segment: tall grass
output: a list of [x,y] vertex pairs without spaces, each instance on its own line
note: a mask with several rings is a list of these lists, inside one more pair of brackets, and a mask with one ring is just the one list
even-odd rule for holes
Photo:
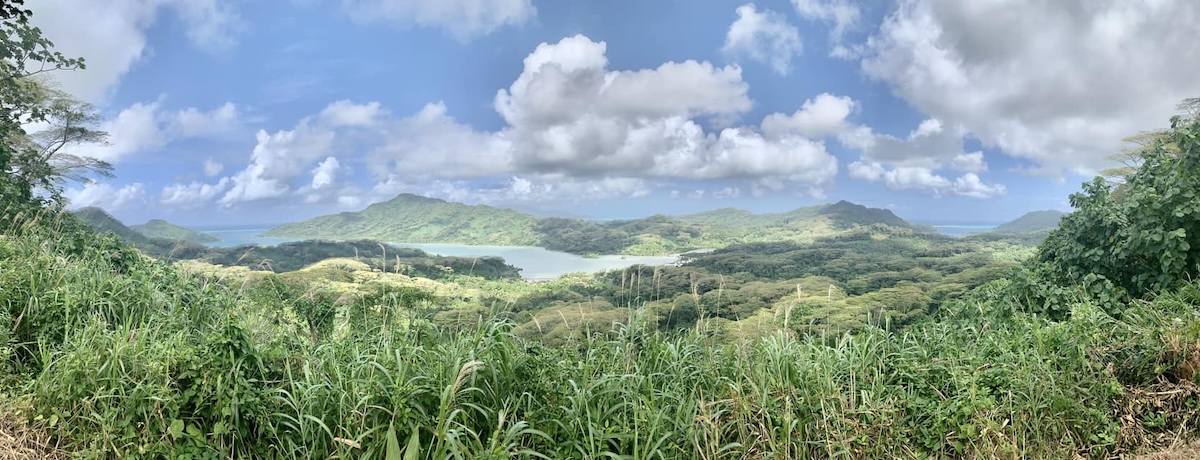
[[398,458],[451,459],[1017,458],[1103,457],[1148,448],[1196,425],[1195,365],[1200,365],[1200,287],[1194,285],[1153,302],[1138,302],[1119,320],[1090,305],[1079,304],[1067,321],[1053,322],[982,303],[897,332],[871,327],[854,334],[809,337],[783,332],[744,345],[717,343],[700,331],[665,335],[641,324],[634,313],[624,326],[573,338],[565,347],[549,347],[514,336],[509,322],[485,320],[472,327],[444,329],[415,317],[411,304],[391,295],[368,302],[338,298],[334,331],[315,341],[301,303],[271,300],[253,285],[231,286],[143,258],[113,240],[40,230],[42,224],[7,231],[0,242],[0,331],[5,331],[3,385],[31,400],[33,423],[50,431],[70,450],[84,458]]

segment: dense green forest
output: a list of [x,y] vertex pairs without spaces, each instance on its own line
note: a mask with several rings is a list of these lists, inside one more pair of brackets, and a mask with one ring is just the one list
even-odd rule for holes
[[[1200,405],[1200,119],[1180,115],[1136,152],[1138,163],[1115,180],[1098,177],[1069,199],[1075,209],[1035,247],[1000,234],[955,240],[889,220],[889,213],[844,203],[764,217],[728,210],[676,219],[663,217],[593,225],[582,221],[513,220],[493,230],[496,242],[517,243],[518,232],[547,224],[563,245],[579,242],[572,230],[645,249],[716,237],[727,244],[672,267],[640,267],[595,275],[570,275],[548,283],[522,283],[502,260],[438,258],[369,241],[323,242],[213,250],[192,243],[149,238],[96,211],[66,212],[60,186],[78,166],[108,171],[107,165],[49,163],[32,148],[22,125],[46,118],[44,90],[24,69],[26,59],[57,69],[83,65],[54,51],[22,10],[4,5],[1,39],[7,49],[0,86],[0,386],[0,456],[26,458],[716,459],[721,458],[1114,458],[1150,452],[1196,439]],[[436,233],[480,224],[461,220],[467,211],[453,206]],[[744,240],[730,240],[716,222],[741,221]]]

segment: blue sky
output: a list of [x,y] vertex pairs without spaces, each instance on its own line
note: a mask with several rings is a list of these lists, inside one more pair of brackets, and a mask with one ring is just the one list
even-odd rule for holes
[[1068,209],[1067,197],[1121,149],[1123,137],[1164,126],[1179,100],[1200,95],[1200,51],[1189,32],[1200,19],[1200,6],[1188,0],[1107,1],[945,0],[848,1],[514,0],[242,0],[65,0],[34,3],[34,20],[64,52],[87,58],[88,70],[57,75],[63,88],[98,106],[111,144],[76,148],[116,165],[116,179],[74,186],[67,192],[74,206],[97,205],[134,224],[155,217],[192,225],[282,222],[350,210],[406,192],[547,214],[603,218],[685,213],[724,207],[779,211],[842,199],[893,210],[902,217],[925,222],[999,222],[1039,209]]

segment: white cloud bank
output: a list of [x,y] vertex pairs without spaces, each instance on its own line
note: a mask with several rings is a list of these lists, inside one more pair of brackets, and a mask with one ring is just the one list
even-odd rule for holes
[[224,53],[235,46],[244,26],[233,0],[57,0],[27,2],[34,14],[31,22],[42,29],[45,36],[54,40],[55,50],[71,57],[82,56],[86,58],[87,70],[57,73],[54,77],[60,81],[64,90],[84,100],[95,103],[103,102],[125,74],[140,60],[149,55],[151,48],[147,40],[147,31],[156,23],[163,11],[173,11],[185,25],[184,32],[195,47],[213,53]]
[[[269,133],[261,130],[247,167],[205,188],[201,185],[178,186],[165,195],[180,203],[209,198],[224,206],[302,196],[305,201],[351,203],[376,200],[416,189],[451,199],[521,201],[586,197],[645,196],[661,181],[688,179],[727,179],[752,181],[757,191],[794,187],[814,193],[831,184],[838,171],[838,160],[826,151],[823,138],[842,126],[855,103],[847,98],[821,94],[794,115],[773,114],[769,129],[752,126],[708,129],[710,120],[735,118],[753,107],[740,68],[695,61],[667,62],[653,69],[615,70],[608,68],[607,44],[576,35],[552,44],[544,42],[525,58],[523,71],[509,87],[498,91],[493,105],[507,125],[494,132],[480,131],[457,121],[444,104],[435,101],[411,116],[397,117],[375,102],[336,101],[292,129]],[[347,169],[361,165],[374,184],[368,191],[353,186]],[[480,186],[476,181],[512,177],[502,185]],[[367,153],[356,157],[337,154],[346,148]],[[464,199],[469,190],[475,199]]]
[[929,116],[959,128],[1004,153],[1056,169],[1087,173],[1105,165],[1105,158],[1120,149],[1123,137],[1164,126],[1177,102],[1200,94],[1200,46],[1196,46],[1196,24],[1200,24],[1200,2],[1189,0],[1067,0],[1053,1],[1031,0],[899,0],[897,9],[886,17],[877,33],[861,48],[862,70],[870,77],[888,84],[896,94]]

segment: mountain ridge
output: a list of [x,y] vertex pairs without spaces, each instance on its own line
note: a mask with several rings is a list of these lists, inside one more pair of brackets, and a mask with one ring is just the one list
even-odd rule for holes
[[148,242],[150,238],[134,230],[101,208],[93,206],[89,206],[71,211],[71,213],[90,226],[97,233],[113,233],[125,240],[134,244]]
[[359,211],[325,215],[272,228],[263,236],[311,239],[370,239],[389,242],[532,246],[578,254],[662,255],[748,242],[779,241],[807,241],[865,227],[891,228],[914,232],[927,232],[924,228],[910,223],[886,209],[872,208],[842,200],[831,204],[803,207],[780,213],[757,213],[732,207],[679,216],[659,214],[637,219],[603,221],[558,217],[538,217],[517,211],[484,205],[471,205],[406,193],[389,200],[372,204]]

